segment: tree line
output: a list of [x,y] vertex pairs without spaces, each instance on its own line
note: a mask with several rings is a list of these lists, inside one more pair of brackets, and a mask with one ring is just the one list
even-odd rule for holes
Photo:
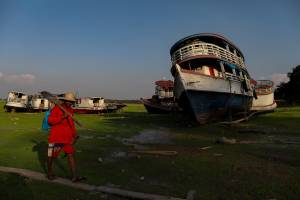
[[284,104],[289,105],[300,105],[300,65],[299,65],[292,69],[292,72],[288,73],[289,81],[286,83],[280,83],[280,85],[278,85],[274,93],[276,101],[277,100],[279,100],[284,102]]

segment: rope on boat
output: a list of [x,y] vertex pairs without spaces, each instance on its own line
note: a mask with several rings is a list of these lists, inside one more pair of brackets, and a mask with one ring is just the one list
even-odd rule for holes
[[264,113],[264,111],[254,111],[256,112],[252,112],[248,115],[246,117],[240,118],[236,120],[231,121],[227,121],[219,122],[219,124],[227,125],[236,124],[244,121],[248,121],[249,119],[255,115],[260,113]]

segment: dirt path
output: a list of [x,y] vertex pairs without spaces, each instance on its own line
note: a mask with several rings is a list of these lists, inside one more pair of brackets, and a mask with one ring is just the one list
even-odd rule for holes
[[74,188],[83,190],[88,191],[94,191],[123,197],[128,198],[140,199],[145,200],[186,200],[184,199],[166,196],[151,194],[136,192],[121,189],[108,187],[104,186],[98,186],[81,183],[74,183],[67,179],[57,177],[59,178],[56,179],[51,181],[46,178],[45,174],[25,169],[16,168],[4,167],[0,166],[0,171],[2,172],[19,174],[21,176],[40,181],[59,184]]

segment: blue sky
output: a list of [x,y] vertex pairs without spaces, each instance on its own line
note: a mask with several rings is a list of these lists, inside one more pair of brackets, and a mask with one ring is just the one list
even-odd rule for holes
[[46,90],[55,92],[78,91],[80,96],[103,96],[107,98],[137,99],[141,97],[151,96],[154,91],[154,81],[164,78],[171,79],[169,50],[174,43],[181,38],[195,33],[210,32],[222,34],[238,46],[244,54],[249,72],[255,79],[276,77],[280,79],[294,67],[300,63],[300,4],[299,0],[248,1],[236,0],[220,1],[166,0],[162,1],[154,0],[149,1],[143,0],[80,1],[52,0],[0,0],[0,96],[4,98],[9,90],[19,90],[30,93]]

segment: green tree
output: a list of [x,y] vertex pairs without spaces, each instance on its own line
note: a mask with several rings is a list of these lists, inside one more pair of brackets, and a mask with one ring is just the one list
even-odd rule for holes
[[292,72],[288,73],[289,80],[290,81],[286,83],[282,83],[276,88],[275,93],[275,98],[277,99],[281,99],[285,100],[288,104],[300,104],[300,65],[299,65],[294,68],[293,68]]

